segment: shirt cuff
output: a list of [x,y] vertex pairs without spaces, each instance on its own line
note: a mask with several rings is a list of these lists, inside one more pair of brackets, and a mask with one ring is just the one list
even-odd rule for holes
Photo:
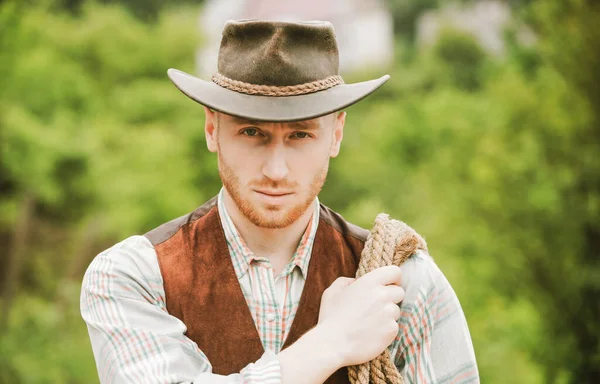
[[243,378],[243,383],[256,383],[281,384],[281,372],[279,360],[274,352],[270,350],[266,350],[259,360],[254,363],[252,363],[247,366],[240,372]]
[[208,372],[202,373],[196,377],[193,383],[222,384],[238,383],[251,384],[255,383],[268,384],[281,384],[281,374],[280,363],[275,353],[268,349],[257,361],[248,365],[239,372],[226,376],[216,375]]

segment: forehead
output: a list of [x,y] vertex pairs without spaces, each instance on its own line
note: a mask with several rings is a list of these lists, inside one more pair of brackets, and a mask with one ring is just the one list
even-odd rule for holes
[[237,126],[241,125],[262,127],[265,126],[272,126],[274,127],[279,126],[297,129],[316,129],[326,125],[325,121],[327,116],[311,119],[292,122],[269,122],[254,120],[244,118],[225,114],[223,113],[218,113],[218,118],[220,122],[223,122],[229,125],[233,125]]

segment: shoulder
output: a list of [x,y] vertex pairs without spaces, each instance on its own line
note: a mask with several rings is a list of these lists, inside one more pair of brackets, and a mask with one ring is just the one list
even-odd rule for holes
[[160,291],[162,287],[162,279],[154,247],[145,236],[136,235],[130,237],[99,253],[90,264],[86,271],[83,279],[82,290],[98,292],[109,292],[119,287],[128,290],[132,289],[136,291],[144,290],[149,292]]
[[348,221],[340,214],[320,203],[320,221],[323,221],[345,237],[351,237],[364,243],[368,237],[369,231]]
[[449,317],[462,310],[458,299],[455,292],[447,279],[430,255],[422,251],[418,251],[415,255],[411,256],[401,267],[402,271],[402,285],[406,292],[404,300],[401,305],[402,313],[401,321],[408,323],[413,322],[412,318],[426,318],[429,326]]
[[151,267],[156,258],[156,254],[152,245],[145,236],[137,235],[128,238],[99,253],[93,260],[88,269],[88,270],[101,269],[113,269],[117,267],[124,268],[138,269],[142,271]]
[[429,254],[423,251],[418,251],[401,265],[402,273],[402,286],[405,291],[405,298],[401,305],[402,313],[402,320],[408,323],[412,322],[411,318],[417,317],[420,318],[427,317],[432,323],[435,318],[437,310],[439,306],[440,295],[446,295],[453,292],[445,276]]
[[428,290],[437,284],[440,279],[443,279],[443,274],[431,256],[426,252],[419,250],[401,265],[402,272],[403,288],[413,290],[417,289],[422,290]]
[[[145,237],[149,240],[151,244],[156,245],[160,244],[170,239],[183,228],[196,222],[201,218],[212,217],[218,221],[218,216],[216,213],[217,201],[217,197],[215,196],[193,211],[163,224],[156,228],[146,233]],[[212,211],[212,215],[208,214]]]

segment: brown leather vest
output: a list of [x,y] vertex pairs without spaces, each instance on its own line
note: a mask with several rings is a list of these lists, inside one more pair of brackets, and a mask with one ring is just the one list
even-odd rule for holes
[[[213,368],[213,373],[225,375],[238,372],[250,363],[259,359],[264,352],[263,346],[235,273],[220,220],[215,197],[193,212],[160,226],[146,234],[156,251],[163,279],[168,312],[182,321],[187,327],[187,335],[205,353]],[[301,297],[297,313],[283,347],[287,348],[317,323],[322,293],[339,276],[354,277],[368,231],[347,222],[339,215],[321,204],[319,222],[309,265],[306,282]],[[346,367],[336,372],[328,379],[327,383],[348,383]]]

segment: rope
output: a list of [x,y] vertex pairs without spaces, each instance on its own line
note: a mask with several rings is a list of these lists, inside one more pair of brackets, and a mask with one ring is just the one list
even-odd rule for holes
[[[390,265],[400,265],[418,250],[427,251],[427,246],[423,238],[410,227],[401,221],[391,219],[387,214],[380,214],[375,218],[375,223],[368,237],[362,252],[356,277],[356,279],[377,268]],[[387,349],[375,359],[357,366],[348,366],[348,376],[352,384],[403,384],[403,379],[393,363],[389,350]]]
[[222,87],[238,92],[252,95],[271,96],[290,96],[301,95],[321,91],[344,83],[342,77],[338,75],[331,76],[321,80],[317,80],[312,82],[289,86],[273,86],[252,84],[232,79],[225,76],[219,73],[212,75],[212,81]]

